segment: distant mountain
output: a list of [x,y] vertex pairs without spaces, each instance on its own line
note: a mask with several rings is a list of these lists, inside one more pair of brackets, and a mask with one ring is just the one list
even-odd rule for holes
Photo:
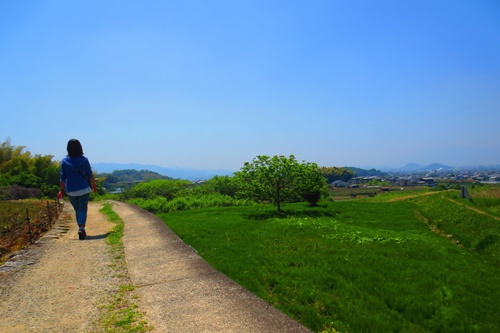
[[226,170],[198,169],[169,167],[164,167],[153,165],[133,164],[104,163],[92,163],[92,169],[98,173],[111,173],[117,170],[147,170],[156,172],[161,175],[177,179],[184,179],[193,181],[210,179],[215,176],[221,176],[232,175],[234,171]]
[[426,166],[421,165],[416,163],[408,163],[408,164],[396,170],[398,171],[411,172],[421,172],[437,170],[453,170],[456,168],[437,163],[433,163]]
[[376,168],[369,169],[365,169],[354,167],[345,167],[345,168],[350,170],[354,173],[356,177],[360,177],[379,176],[385,176],[388,174],[387,173],[380,170],[374,169]]
[[131,183],[141,181],[145,181],[155,179],[172,179],[171,177],[165,176],[153,171],[147,170],[126,169],[124,170],[116,170],[110,173],[98,173],[98,177],[102,175],[107,178],[105,182],[112,183]]
[[421,165],[416,163],[409,163],[404,166],[400,168],[399,169],[399,170],[404,171],[408,171],[410,172],[422,170],[421,169],[425,167]]

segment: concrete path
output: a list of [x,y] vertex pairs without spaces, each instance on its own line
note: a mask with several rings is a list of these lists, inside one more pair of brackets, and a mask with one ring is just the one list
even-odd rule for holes
[[148,323],[155,327],[155,332],[239,332],[311,332],[311,331],[214,269],[181,240],[157,217],[135,206],[119,202],[112,202],[114,210],[125,223],[124,235],[125,257],[131,279],[141,300],[141,308],[146,314]]

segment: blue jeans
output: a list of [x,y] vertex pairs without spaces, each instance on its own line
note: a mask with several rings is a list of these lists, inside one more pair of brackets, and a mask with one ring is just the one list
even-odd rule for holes
[[78,196],[68,196],[71,203],[75,211],[77,224],[81,227],[85,227],[87,216],[88,205],[89,199],[89,194],[84,194],[86,195]]

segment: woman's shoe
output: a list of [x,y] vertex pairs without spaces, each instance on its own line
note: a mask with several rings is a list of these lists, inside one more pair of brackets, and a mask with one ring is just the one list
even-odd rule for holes
[[86,237],[86,233],[84,229],[82,228],[80,228],[78,232],[79,241],[80,240],[84,240]]

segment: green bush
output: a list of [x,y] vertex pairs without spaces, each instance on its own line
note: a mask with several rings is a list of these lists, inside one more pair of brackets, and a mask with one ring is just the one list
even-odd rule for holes
[[135,198],[128,201],[130,203],[134,204],[155,214],[164,213],[172,211],[177,211],[190,210],[200,208],[218,207],[237,206],[244,206],[254,204],[253,202],[246,200],[239,200],[226,195],[214,194],[208,195],[201,195],[183,196],[170,200],[163,197],[157,197],[150,199]]
[[178,193],[193,185],[191,182],[186,180],[151,180],[143,183],[139,183],[123,193],[122,192],[122,197],[126,200],[134,198],[153,199],[159,196],[170,200],[176,197]]
[[150,199],[137,198],[129,200],[129,203],[136,205],[144,209],[156,214],[164,212],[168,212],[168,201],[166,198],[158,196],[154,198]]

